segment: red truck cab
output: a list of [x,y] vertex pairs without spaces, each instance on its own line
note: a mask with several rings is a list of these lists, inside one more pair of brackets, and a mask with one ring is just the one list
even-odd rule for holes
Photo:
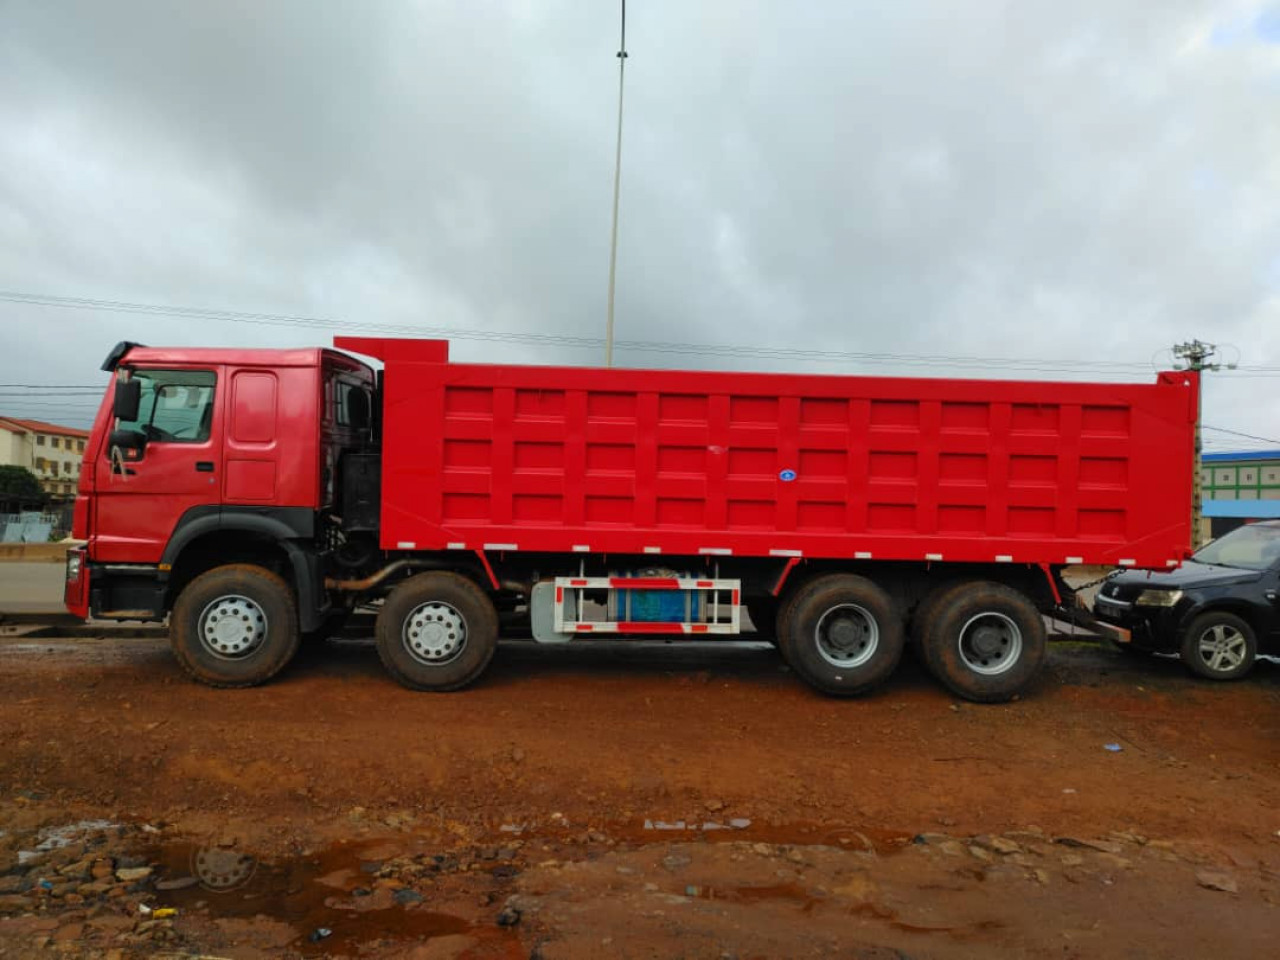
[[74,536],[87,544],[69,560],[66,596],[68,608],[78,615],[117,619],[162,620],[184,585],[213,557],[224,563],[240,557],[261,562],[264,552],[297,594],[302,630],[315,629],[325,607],[316,539],[323,526],[318,519],[334,511],[338,462],[345,451],[369,446],[374,373],[367,365],[333,350],[155,349],[125,342],[112,351],[103,368],[113,372],[115,383],[98,412],[82,468],[74,519]]

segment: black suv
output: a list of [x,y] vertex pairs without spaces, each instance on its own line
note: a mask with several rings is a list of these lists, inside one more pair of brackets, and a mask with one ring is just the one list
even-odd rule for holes
[[1098,620],[1117,629],[1115,638],[1122,649],[1177,653],[1188,668],[1200,676],[1227,681],[1245,676],[1258,654],[1280,654],[1280,520],[1244,525],[1205,546],[1177,570],[1166,572],[1123,571],[1111,576],[1095,599],[1094,614]]

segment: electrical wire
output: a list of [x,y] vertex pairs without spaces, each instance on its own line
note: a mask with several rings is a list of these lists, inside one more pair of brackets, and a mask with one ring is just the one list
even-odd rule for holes
[[[449,327],[435,327],[404,324],[357,322],[331,318],[232,311],[87,298],[55,296],[0,290],[0,301],[81,310],[99,310],[190,319],[215,320],[245,324],[408,335],[575,348],[600,349],[606,342],[600,338]],[[975,367],[991,370],[1024,370],[1038,372],[1090,371],[1149,372],[1149,364],[1125,361],[995,357],[958,355],[919,355],[888,352],[867,352],[788,348],[765,345],[723,344],[629,340],[615,342],[615,346],[639,352],[688,354],[765,359],[787,359],[817,362],[866,362],[945,367]]]
[[1203,424],[1202,429],[1209,430],[1238,437],[1275,445],[1280,447],[1280,440],[1251,434],[1219,427]]

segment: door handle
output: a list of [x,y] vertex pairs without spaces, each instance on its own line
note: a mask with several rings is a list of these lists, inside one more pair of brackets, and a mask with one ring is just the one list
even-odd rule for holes
[[211,461],[197,461],[195,464],[195,468],[197,472],[210,473],[214,472],[214,463]]

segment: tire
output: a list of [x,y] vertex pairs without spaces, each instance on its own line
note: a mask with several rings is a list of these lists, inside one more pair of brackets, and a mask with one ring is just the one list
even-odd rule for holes
[[1001,584],[988,582],[973,582],[952,587],[932,608],[921,641],[921,653],[930,672],[953,693],[970,701],[986,703],[1005,702],[1020,693],[1038,674],[1044,662],[1047,644],[1043,619],[1033,603],[1023,593]]
[[912,613],[909,624],[907,650],[918,658],[923,659],[924,638],[930,629],[940,607],[950,599],[950,595],[960,586],[953,582],[938,586],[928,593]]
[[256,565],[236,564],[215,568],[191,580],[178,596],[171,615],[170,646],[181,667],[191,678],[213,687],[232,688],[253,686],[269,680],[293,659],[299,647],[300,637],[295,599],[289,586],[279,575]]
[[855,575],[828,575],[802,586],[786,603],[779,618],[779,646],[792,669],[811,686],[827,694],[846,697],[861,694],[884,682],[899,664],[905,640],[904,623],[888,593],[869,580]]
[[1180,657],[1189,670],[1200,677],[1220,681],[1236,680],[1245,676],[1253,668],[1257,650],[1256,636],[1252,627],[1239,616],[1223,611],[1210,611],[1195,618],[1187,628],[1180,646]]
[[396,586],[384,602],[376,626],[376,646],[385,668],[397,682],[410,689],[441,692],[459,689],[475,681],[484,672],[496,651],[499,625],[497,610],[488,595],[472,581],[455,574],[437,571],[417,575]]

